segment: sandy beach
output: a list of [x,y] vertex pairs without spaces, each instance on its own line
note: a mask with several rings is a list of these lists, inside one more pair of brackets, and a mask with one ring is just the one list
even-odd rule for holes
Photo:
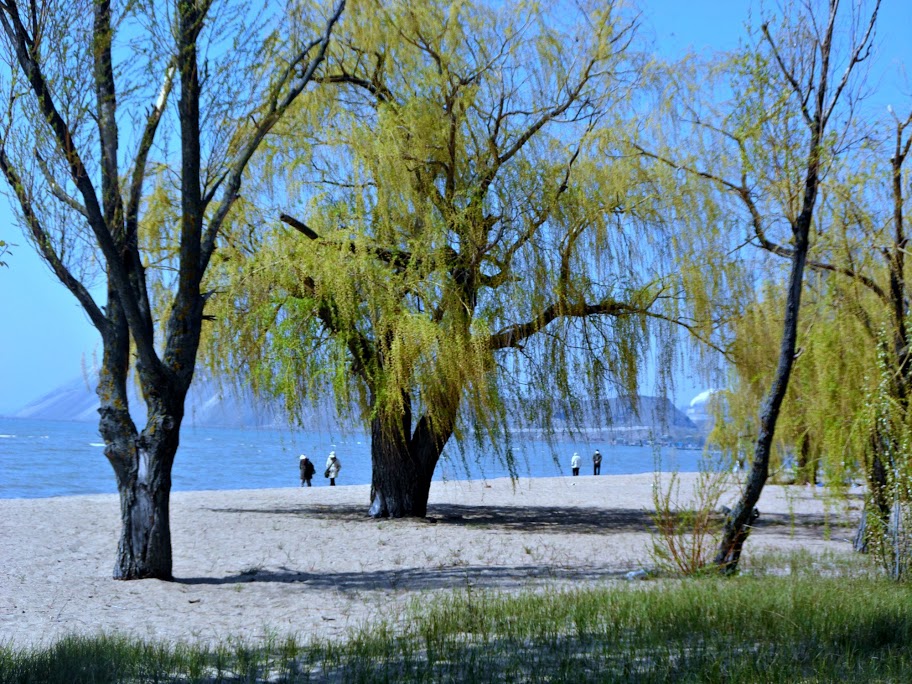
[[[337,637],[368,621],[397,616],[408,603],[437,592],[473,588],[512,590],[547,586],[574,587],[625,581],[626,572],[649,566],[652,474],[433,483],[427,520],[374,520],[367,517],[368,486],[173,493],[171,515],[175,582],[111,580],[119,526],[116,495],[0,500],[0,643],[21,647],[48,644],[67,634],[123,633],[156,640],[212,642],[235,637],[254,642],[271,636]],[[821,488],[768,486],[759,504],[761,514],[745,555],[770,550],[851,553],[851,525],[856,521],[861,500],[827,501]],[[682,493],[694,483],[694,474],[681,474]],[[734,498],[735,483],[723,503]]]

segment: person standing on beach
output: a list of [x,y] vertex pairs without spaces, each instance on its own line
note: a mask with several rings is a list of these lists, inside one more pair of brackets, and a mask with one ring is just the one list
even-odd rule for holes
[[581,458],[577,452],[574,453],[571,459],[571,467],[573,476],[578,476],[580,471],[581,463]]
[[334,451],[331,451],[326,463],[326,468],[324,476],[330,479],[330,486],[335,486],[335,480],[341,468],[341,464]]
[[593,474],[596,476],[600,475],[600,471],[602,460],[602,456],[597,448],[592,456],[593,464]]
[[312,487],[312,479],[315,473],[315,466],[306,455],[300,455],[299,464],[301,483],[302,486]]

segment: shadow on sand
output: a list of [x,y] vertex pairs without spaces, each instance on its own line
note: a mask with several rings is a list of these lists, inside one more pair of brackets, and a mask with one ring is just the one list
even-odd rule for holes
[[464,565],[458,566],[392,569],[361,572],[315,573],[302,572],[283,567],[278,570],[253,570],[235,575],[219,578],[198,577],[176,578],[176,582],[189,585],[215,585],[253,583],[303,583],[309,588],[321,590],[333,590],[345,593],[372,590],[397,590],[408,591],[467,588],[504,588],[513,587],[537,580],[558,581],[563,580],[574,581],[622,578],[625,573],[616,569],[567,567],[563,568],[543,565],[497,566]]
[[[516,532],[570,534],[593,534],[604,535],[648,532],[654,530],[652,511],[644,509],[559,506],[512,506],[444,504],[429,505],[428,518],[376,519],[368,517],[366,505],[302,505],[301,506],[248,508],[210,508],[215,513],[284,515],[371,525],[390,524],[403,526],[434,524]],[[815,514],[770,514],[761,512],[760,518],[754,525],[755,529],[787,527],[790,534],[797,537],[822,538],[825,527],[838,525],[842,521]]]
[[[213,513],[296,516],[368,525],[397,525],[406,533],[408,529],[430,524],[515,532],[605,535],[646,532],[653,529],[651,512],[643,509],[609,509],[589,507],[529,506],[477,506],[454,504],[437,504],[429,507],[429,517],[422,519],[374,519],[366,516],[366,506],[348,505],[303,505],[286,507],[212,508]],[[302,583],[309,588],[353,592],[368,590],[421,590],[468,587],[487,588],[506,588],[536,581],[572,581],[622,578],[626,574],[616,568],[561,566],[538,564],[508,566],[442,565],[426,567],[332,573],[308,573],[284,567],[274,570],[256,568],[228,577],[199,577],[177,578],[177,582],[190,585],[211,585],[253,583]],[[758,531],[764,528],[796,538],[823,539],[827,529],[827,520],[821,515],[764,514],[754,526]]]

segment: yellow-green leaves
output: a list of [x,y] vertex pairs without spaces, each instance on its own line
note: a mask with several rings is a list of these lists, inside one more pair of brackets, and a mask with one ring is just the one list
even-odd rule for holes
[[[717,248],[716,224],[682,235],[672,213],[685,211],[663,192],[626,144],[639,124],[635,86],[640,60],[628,46],[635,38],[633,18],[614,2],[591,9],[575,4],[456,2],[388,3],[362,0],[351,7],[322,73],[320,93],[302,102],[260,170],[262,196],[250,200],[263,208],[285,195],[250,246],[234,256],[221,300],[225,323],[220,335],[239,360],[259,368],[259,377],[307,375],[306,379],[271,386],[270,391],[293,392],[292,411],[311,395],[347,388],[348,396],[361,396],[372,414],[404,415],[409,407],[443,425],[460,403],[466,423],[491,436],[502,432],[508,409],[543,426],[558,403],[581,409],[580,397],[637,392],[640,367],[652,346],[676,341],[673,323],[679,316],[708,329],[709,303],[721,286],[702,266],[686,267],[680,257]],[[275,221],[281,211],[309,225],[308,236]],[[694,316],[683,298],[710,283],[714,291],[699,295]]]

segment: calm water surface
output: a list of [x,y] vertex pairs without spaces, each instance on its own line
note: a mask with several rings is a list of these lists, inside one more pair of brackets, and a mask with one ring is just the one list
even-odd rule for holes
[[[343,465],[338,484],[370,484],[369,438],[366,434],[254,429],[184,428],[172,475],[174,490],[217,490],[298,487],[298,456],[306,452],[317,465],[316,486],[325,486],[321,471],[330,450],[335,450]],[[113,472],[103,453],[103,445],[95,424],[0,418],[0,498],[29,498],[117,492]],[[624,446],[609,447],[604,443],[565,439],[552,445],[540,440],[515,438],[514,447],[520,476],[547,477],[569,475],[569,459],[575,450],[583,456],[582,474],[591,474],[591,453],[598,447],[603,455],[602,474],[620,474],[653,472],[657,453],[652,447]],[[476,479],[508,476],[507,468],[490,454],[477,450],[461,453],[455,444],[449,444],[435,474],[435,479]],[[659,453],[663,470],[697,471],[701,451],[664,449]]]

